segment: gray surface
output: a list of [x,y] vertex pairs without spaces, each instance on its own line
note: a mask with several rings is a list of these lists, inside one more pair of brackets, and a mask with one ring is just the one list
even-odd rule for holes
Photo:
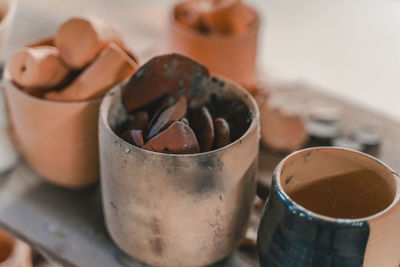
[[[32,247],[45,254],[56,262],[66,266],[105,266],[109,267],[116,266],[148,266],[130,258],[122,253],[111,241],[105,229],[101,207],[100,194],[98,185],[85,190],[73,191],[59,188],[43,181],[22,160],[13,171],[0,176],[0,226],[31,245]],[[215,266],[243,266],[256,266],[256,264],[240,252],[236,252],[235,254]]]

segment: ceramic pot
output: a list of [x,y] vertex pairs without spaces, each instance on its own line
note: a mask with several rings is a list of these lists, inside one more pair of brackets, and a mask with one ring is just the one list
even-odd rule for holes
[[217,94],[219,96],[228,94],[236,99],[241,99],[248,105],[252,118],[249,128],[243,136],[234,142],[220,149],[204,153],[183,155],[164,154],[145,150],[134,146],[119,138],[114,132],[117,122],[125,111],[121,103],[121,85],[116,87],[106,95],[100,108],[99,131],[101,182],[106,225],[111,237],[122,250],[136,259],[155,266],[169,266],[180,267],[203,266],[217,261],[227,256],[237,247],[243,236],[248,222],[253,200],[255,196],[259,137],[259,112],[254,99],[241,86],[226,80],[224,85]]
[[91,100],[75,102],[57,102],[34,97],[22,91],[11,82],[7,68],[4,70],[4,86],[8,109],[8,114],[13,133],[16,139],[17,145],[27,161],[35,171],[48,181],[66,187],[75,188],[84,187],[96,182],[99,178],[98,145],[97,131],[98,123],[98,110],[101,102],[101,98]]
[[31,250],[27,244],[10,236],[1,230],[0,231],[0,267],[32,267],[32,257]]
[[254,12],[255,21],[248,30],[238,34],[230,35],[223,35],[218,33],[204,34],[182,25],[176,20],[174,15],[171,15],[168,27],[168,37],[170,50],[193,58],[203,64],[209,69],[211,73],[215,73],[224,76],[241,84],[248,89],[254,88],[256,77],[256,58],[258,34],[260,21],[259,17],[256,11],[251,8],[251,12]]
[[399,226],[400,218],[400,183],[399,176],[383,163],[372,157],[362,153],[339,148],[321,147],[298,151],[285,158],[276,168],[273,177],[271,192],[264,210],[258,232],[258,249],[261,267],[284,266],[315,266],[354,267],[358,266],[371,267],[381,266],[390,267],[398,267],[400,263],[400,230]]

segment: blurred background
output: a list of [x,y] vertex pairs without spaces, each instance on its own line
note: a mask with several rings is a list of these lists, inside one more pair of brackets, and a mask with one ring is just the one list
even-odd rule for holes
[[[319,0],[249,0],[244,1],[255,7],[262,15],[262,27],[258,55],[259,78],[267,76],[273,79],[305,83],[317,89],[367,107],[400,121],[400,58],[400,0],[339,0],[335,1]],[[1,57],[3,63],[13,51],[31,41],[52,35],[63,21],[73,15],[97,15],[118,25],[124,32],[130,48],[141,56],[141,62],[154,55],[154,51],[161,51],[165,40],[165,30],[168,13],[175,0],[71,0],[67,1],[55,0],[19,0],[11,31],[7,40],[3,47]]]

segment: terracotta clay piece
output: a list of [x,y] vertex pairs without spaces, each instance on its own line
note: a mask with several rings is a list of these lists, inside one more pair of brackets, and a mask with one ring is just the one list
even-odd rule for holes
[[214,33],[225,34],[238,34],[248,29],[255,21],[256,17],[252,11],[238,0],[188,0],[178,4],[175,9],[175,17],[181,24],[194,30],[206,34]]
[[96,18],[72,18],[64,23],[58,30],[55,39],[55,45],[60,51],[61,57],[67,65],[74,69],[81,69],[91,62],[105,47],[111,43],[114,43],[123,48],[123,44],[120,32],[108,23]]
[[[138,69],[124,88],[121,94],[123,104],[127,112],[125,119],[115,129],[122,139],[136,146],[144,149],[162,153],[179,154],[188,154],[206,152],[223,147],[241,137],[247,130],[251,122],[250,113],[246,105],[240,99],[226,98],[214,93],[224,86],[223,82],[214,77],[210,78],[208,70],[198,63],[180,55],[173,54],[154,58]],[[151,120],[146,129],[141,121],[141,117],[137,115],[144,112],[149,116],[146,121]],[[143,138],[144,144],[137,141],[138,129]]]
[[12,55],[9,65],[10,76],[17,85],[24,88],[37,88],[45,90],[56,86],[62,82],[65,79],[69,72],[68,67],[63,62],[60,57],[59,52],[55,47],[46,46],[32,48],[26,47],[18,51]]
[[175,121],[177,121],[181,119],[185,116],[187,109],[187,100],[185,96],[181,97],[177,103],[169,107],[162,112],[159,116],[150,130],[147,138],[151,138],[159,133],[170,125]]
[[199,144],[202,152],[206,152],[211,150],[213,145],[214,139],[214,127],[212,118],[207,108],[203,106],[202,108],[192,111],[190,117],[190,121],[192,122],[191,126],[196,134],[198,138]]
[[151,139],[145,144],[144,148],[152,151],[164,153],[179,154],[191,154],[200,152],[200,148],[195,135],[193,131],[190,127],[183,123],[179,122],[175,122],[164,131]]
[[144,143],[142,132],[141,130],[128,130],[121,134],[121,138],[127,142],[128,142],[138,147],[143,147]]
[[130,112],[145,106],[150,103],[164,96],[179,95],[184,95],[190,98],[195,97],[198,90],[203,87],[209,76],[209,72],[205,67],[186,57],[176,54],[171,54],[160,57],[155,57],[141,67],[131,78],[126,86],[122,96],[124,105],[128,112]]
[[229,144],[230,142],[230,130],[229,125],[225,119],[221,118],[216,118],[213,123],[214,124],[215,136],[215,148],[217,149],[225,146]]
[[13,54],[8,64],[8,68],[11,80],[25,92],[35,97],[56,101],[70,102],[81,101],[102,97],[113,86],[133,74],[139,66],[133,54],[125,48],[119,33],[113,26],[95,18],[73,18],[61,25],[55,37],[37,41],[21,49]]

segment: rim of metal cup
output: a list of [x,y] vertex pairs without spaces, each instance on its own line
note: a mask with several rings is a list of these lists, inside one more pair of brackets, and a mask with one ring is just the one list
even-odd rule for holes
[[21,95],[21,96],[36,102],[44,104],[69,105],[79,105],[91,103],[100,102],[101,101],[103,97],[98,97],[86,100],[74,101],[60,101],[50,100],[33,96],[25,92],[18,86],[12,82],[8,69],[8,64],[6,64],[4,69],[3,72],[3,87],[6,87],[12,90],[18,92],[16,93]]
[[241,99],[246,105],[249,109],[251,116],[252,120],[248,128],[244,134],[236,140],[225,146],[224,147],[206,152],[197,153],[193,154],[170,154],[146,150],[142,148],[137,147],[129,143],[122,139],[111,129],[110,124],[108,120],[108,116],[110,108],[111,103],[107,103],[115,97],[116,91],[121,90],[126,84],[126,82],[121,83],[113,87],[104,97],[100,106],[100,110],[99,119],[104,126],[106,130],[106,134],[110,136],[115,139],[119,140],[120,144],[123,144],[132,151],[136,151],[140,153],[145,153],[154,155],[158,155],[162,157],[199,157],[212,154],[217,153],[223,150],[229,150],[238,143],[240,143],[248,136],[250,132],[254,130],[258,130],[258,138],[260,138],[260,129],[259,125],[260,117],[258,106],[255,100],[251,94],[247,90],[237,83],[227,78],[218,75],[217,77],[222,80],[226,83],[231,84],[237,93],[243,95],[243,99]]
[[[290,154],[283,159],[277,166],[274,171],[274,178],[276,181],[276,185],[280,191],[278,193],[283,197],[283,201],[289,201],[299,210],[303,212],[306,216],[317,219],[320,219],[333,222],[348,223],[350,224],[359,223],[373,219],[383,215],[397,204],[400,200],[400,176],[386,164],[378,159],[372,156],[359,151],[338,147],[316,147],[308,148],[296,151]],[[395,195],[391,204],[384,209],[370,216],[353,219],[336,218],[319,214],[308,209],[304,207],[296,202],[286,193],[281,184],[280,177],[281,172],[285,162],[289,159],[296,155],[309,152],[315,150],[331,150],[342,151],[346,153],[351,153],[356,154],[363,157],[368,160],[382,166],[392,173],[395,181],[396,185]]]
[[256,9],[251,6],[247,5],[247,6],[255,15],[255,21],[251,25],[248,30],[242,32],[238,34],[227,34],[225,35],[217,33],[213,33],[205,35],[187,27],[186,27],[176,20],[175,15],[175,11],[179,3],[176,3],[173,7],[169,13],[169,19],[168,19],[170,27],[172,27],[186,34],[191,35],[197,37],[201,37],[206,39],[211,38],[215,38],[223,40],[243,39],[255,32],[256,34],[260,27],[261,21],[260,16]]

